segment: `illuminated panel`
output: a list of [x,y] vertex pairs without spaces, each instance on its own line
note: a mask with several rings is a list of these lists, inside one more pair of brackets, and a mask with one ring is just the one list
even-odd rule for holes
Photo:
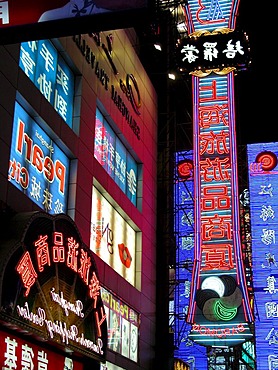
[[72,129],[73,106],[74,94],[74,75],[64,60],[59,54],[53,44],[48,40],[42,40],[40,41],[32,41],[21,43],[19,65],[25,73],[64,120]]
[[192,277],[192,268],[194,256],[194,192],[193,169],[193,151],[183,151],[176,153],[175,165],[176,173],[174,189],[175,219],[175,231],[177,243],[176,256],[175,286],[174,307],[174,314],[175,326],[174,335],[175,339],[174,343],[177,348],[174,352],[174,357],[182,360],[191,365],[191,368],[197,368],[201,370],[207,370],[207,359],[206,348],[195,343],[188,337],[191,328],[190,324],[186,323],[186,314],[188,309],[190,294],[190,288]]
[[47,212],[51,214],[65,213],[67,209],[67,202],[69,170],[70,161],[63,151],[59,148],[39,125],[27,113],[17,102],[15,104],[13,130],[11,146],[8,179],[11,183],[23,192],[36,204]]
[[101,296],[103,301],[107,319],[108,331],[108,348],[136,362],[138,361],[138,351],[139,329],[139,314],[124,302],[120,299],[104,288],[101,288]]
[[251,221],[252,249],[253,272],[254,304],[256,312],[255,319],[255,332],[257,369],[277,369],[278,363],[278,336],[277,332],[278,328],[278,263],[276,233],[278,233],[278,225],[277,221],[278,213],[278,168],[277,163],[278,147],[278,143],[272,143],[252,144],[247,146],[248,166],[250,199]]
[[[253,319],[247,288],[243,264],[240,238],[238,197],[234,101],[234,67],[225,64],[222,69],[200,70],[192,72],[193,100],[194,149],[195,215],[194,246],[194,260],[190,299],[187,318],[187,322],[193,324],[189,337],[195,342],[206,346],[223,347],[230,347],[243,343],[252,337],[249,324]],[[238,3],[224,0],[215,1],[204,4],[197,0],[189,0],[185,10],[187,17],[188,29],[192,36],[199,37],[204,34],[218,33],[221,41],[221,34],[233,31]],[[213,60],[218,54],[218,42],[212,43],[208,42],[204,51],[204,59]]]
[[90,245],[90,249],[94,251],[97,255],[130,283],[135,287],[136,245],[136,232],[125,220],[102,195],[95,187],[93,187],[92,194],[91,234]]
[[104,118],[101,112],[97,108],[96,116],[96,120],[94,148],[94,156],[110,176],[117,184],[135,206],[137,203],[137,183],[138,165],[134,159],[127,150],[116,134]]

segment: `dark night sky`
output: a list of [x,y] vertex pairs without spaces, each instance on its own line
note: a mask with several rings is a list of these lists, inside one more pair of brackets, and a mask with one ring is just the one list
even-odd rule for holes
[[270,29],[267,12],[260,4],[246,0],[241,0],[239,7],[239,14],[237,19],[236,28],[245,31],[249,37],[251,58],[251,64],[247,71],[242,71],[235,78],[235,90],[236,112],[237,118],[236,120],[237,134],[239,144],[249,144],[247,143],[278,141],[278,134],[276,134],[274,108],[277,103],[274,101],[275,96],[270,89],[274,87],[274,76],[268,81],[270,77],[270,72],[269,61],[274,60],[274,53],[271,55],[270,43],[267,39],[267,31],[265,30]]

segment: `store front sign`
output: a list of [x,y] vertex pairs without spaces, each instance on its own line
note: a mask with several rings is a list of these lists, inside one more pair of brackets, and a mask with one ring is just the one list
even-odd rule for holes
[[50,370],[54,369],[59,370],[83,370],[83,363],[70,357],[66,357],[46,347],[41,343],[39,345],[13,334],[0,330],[0,369],[21,369]]
[[68,180],[69,176],[69,159],[65,154],[52,140],[40,126],[27,113],[17,102],[15,104],[13,129],[8,176],[8,180],[15,186],[27,195],[30,199],[47,212],[51,214],[56,214],[65,212],[67,208]]
[[1,302],[0,321],[5,325],[14,327],[19,331],[23,330],[41,340],[53,342],[77,352],[96,359],[103,359],[106,353],[107,341],[107,327],[106,316],[100,293],[100,283],[98,279],[93,253],[83,243],[76,227],[71,218],[63,214],[52,216],[39,212],[34,213],[15,216],[16,222],[10,226],[17,234],[21,225],[27,224],[17,242],[11,248],[8,241],[2,244],[7,256],[2,261],[1,271],[5,271],[1,280]]

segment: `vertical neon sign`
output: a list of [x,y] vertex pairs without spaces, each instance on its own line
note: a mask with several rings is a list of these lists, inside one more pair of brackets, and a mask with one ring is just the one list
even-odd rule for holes
[[[185,12],[190,36],[203,37],[204,59],[212,62],[212,69],[198,69],[192,72],[193,100],[194,150],[195,209],[194,262],[189,306],[187,320],[192,326],[189,337],[197,343],[207,346],[234,346],[242,343],[252,337],[249,325],[253,320],[246,284],[240,241],[239,208],[238,202],[234,94],[234,67],[214,68],[219,51],[217,47],[222,35],[231,32],[231,38],[227,40],[226,48],[221,53],[226,52],[227,59],[244,52],[239,40],[235,41],[232,35],[235,25],[235,17],[239,1],[212,1],[207,5],[200,0],[189,0]],[[183,48],[183,56],[196,60],[200,51],[193,53],[194,48],[188,45]],[[206,35],[216,35],[215,40],[206,37]]]

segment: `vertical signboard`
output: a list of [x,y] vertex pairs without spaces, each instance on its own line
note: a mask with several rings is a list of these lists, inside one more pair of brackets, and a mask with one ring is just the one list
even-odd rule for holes
[[278,259],[276,235],[278,232],[278,225],[277,221],[278,213],[278,168],[277,164],[278,146],[277,142],[253,144],[247,146],[250,201],[252,245],[253,280],[254,294],[254,304],[256,313],[255,318],[255,331],[256,355],[257,369],[260,370],[266,369],[271,370],[277,369],[278,365]]
[[[237,164],[235,124],[234,91],[233,87],[235,66],[224,65],[217,61],[221,36],[231,32],[223,52],[229,57],[233,58],[245,52],[239,39],[234,39],[233,32],[238,2],[222,1],[203,5],[197,0],[189,0],[185,8],[190,37],[203,37],[200,44],[204,46],[203,59],[210,62],[203,68],[192,71],[194,143],[195,219],[194,241],[195,245],[192,281],[187,320],[192,326],[189,337],[195,342],[206,346],[229,347],[241,344],[252,337],[250,327],[253,317],[249,300],[242,257],[239,217],[239,199],[237,185]],[[181,51],[182,58],[193,60],[199,56],[192,53],[192,47],[187,47],[186,42]],[[219,37],[214,41],[205,36],[215,34]]]

